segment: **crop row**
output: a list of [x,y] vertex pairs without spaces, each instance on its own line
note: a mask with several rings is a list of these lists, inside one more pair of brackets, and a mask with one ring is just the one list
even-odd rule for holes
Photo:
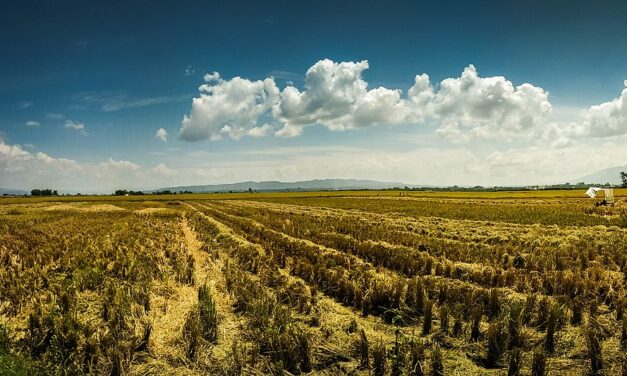
[[[306,217],[300,215],[300,220],[295,216],[288,216],[286,220],[277,220],[276,212],[264,213],[260,214],[255,211],[220,206],[220,208],[240,217],[251,218],[276,231],[283,231],[291,236],[304,238],[319,244],[347,253],[355,255],[378,266],[383,266],[409,277],[418,275],[429,276],[433,274],[450,279],[468,282],[488,288],[493,287],[510,287],[519,292],[555,295],[568,295],[571,300],[580,296],[587,302],[598,297],[613,308],[621,296],[623,276],[617,273],[608,273],[600,266],[589,268],[582,272],[570,270],[562,271],[547,271],[541,274],[520,266],[516,269],[513,265],[508,268],[485,266],[478,264],[456,263],[444,257],[434,257],[431,253],[431,249],[423,245],[416,248],[368,240],[361,241],[349,234],[338,234],[333,231],[333,227],[323,227],[314,219],[307,222]],[[517,262],[514,257],[513,264]],[[286,227],[285,222],[290,223]]]

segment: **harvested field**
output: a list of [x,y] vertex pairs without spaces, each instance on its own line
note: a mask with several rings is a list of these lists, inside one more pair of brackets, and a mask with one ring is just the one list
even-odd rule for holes
[[627,270],[627,215],[622,207],[599,209],[584,200],[546,196],[474,197],[314,196],[274,195],[264,196],[247,195],[236,199],[207,200],[207,196],[185,196],[184,200],[92,202],[5,202],[0,211],[0,371],[24,374],[236,375],[240,374],[395,375],[429,375],[443,367],[445,375],[532,374],[532,368],[544,365],[552,375],[579,375],[601,370],[607,375],[622,374],[627,347],[626,288]]

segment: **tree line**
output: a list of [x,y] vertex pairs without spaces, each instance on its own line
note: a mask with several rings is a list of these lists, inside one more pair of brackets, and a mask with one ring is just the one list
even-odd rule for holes
[[31,192],[31,196],[58,196],[58,194],[57,190],[45,189],[32,189]]

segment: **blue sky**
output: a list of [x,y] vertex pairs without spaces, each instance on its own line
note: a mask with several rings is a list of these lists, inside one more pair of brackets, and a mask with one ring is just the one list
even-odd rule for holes
[[[272,179],[291,180],[329,177],[366,178],[428,184],[529,184],[569,180],[599,169],[626,163],[627,95],[622,94],[627,78],[627,3],[620,1],[523,1],[355,2],[159,1],[19,1],[0,4],[0,187],[52,186],[64,190],[97,192],[119,187],[136,188]],[[419,74],[428,73],[426,99],[412,102],[409,91]],[[465,91],[461,73],[472,64],[465,76],[476,90]],[[192,98],[207,99],[193,106]],[[307,70],[316,71],[306,83]],[[333,78],[343,79],[326,88]],[[187,127],[182,122],[184,116],[190,117]],[[532,89],[518,88],[527,82]]]

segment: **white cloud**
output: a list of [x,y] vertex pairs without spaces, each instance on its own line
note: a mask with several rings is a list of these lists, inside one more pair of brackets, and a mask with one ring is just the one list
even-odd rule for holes
[[441,122],[437,132],[453,142],[467,142],[474,138],[507,141],[521,135],[531,135],[532,131],[545,125],[548,115],[551,111],[551,105],[548,100],[548,93],[541,88],[525,83],[516,87],[508,80],[500,76],[482,78],[478,76],[475,67],[470,65],[463,72],[460,78],[450,78],[442,81],[432,103],[434,116]]
[[176,171],[169,168],[163,164],[158,164],[155,168],[144,169],[139,165],[127,160],[118,160],[111,158],[99,163],[82,162],[71,159],[55,157],[42,152],[30,152],[18,145],[8,144],[0,137],[0,187],[8,186],[25,189],[48,187],[62,191],[89,193],[87,192],[106,193],[111,192],[116,189],[135,189],[169,185],[172,177],[176,175]]
[[303,132],[303,126],[285,124],[282,128],[278,130],[275,134],[277,137],[288,138],[300,136]]
[[39,127],[40,125],[40,123],[39,122],[30,120],[31,121],[28,121],[24,124],[28,127]]
[[625,87],[619,97],[599,105],[591,106],[584,114],[583,126],[579,128],[579,134],[587,135],[595,137],[607,137],[623,135],[627,134],[627,80],[624,80]]
[[101,162],[100,165],[102,167],[109,170],[128,170],[133,171],[137,170],[141,167],[136,164],[129,161],[123,160],[115,160],[109,157],[109,160],[105,162]]
[[0,153],[3,157],[3,161],[9,161],[10,159],[23,160],[30,158],[30,153],[24,150],[18,145],[10,145],[6,144],[2,138],[0,138]]
[[64,124],[64,126],[66,129],[70,129],[84,133],[85,129],[85,125],[84,124],[80,122],[76,122],[72,120],[66,120]]
[[249,136],[257,138],[258,137],[263,137],[267,135],[272,129],[271,125],[267,123],[263,125],[258,127],[253,127],[245,133]]
[[584,110],[578,110],[571,107],[566,110],[568,116],[564,117],[570,121],[554,122],[549,123],[542,129],[537,131],[534,135],[535,138],[553,147],[563,147],[576,144],[586,140],[605,138],[613,138],[627,135],[627,79],[624,83],[625,87],[618,98],[596,105],[591,106]]
[[237,77],[224,81],[217,72],[205,75],[206,84],[200,87],[201,95],[193,100],[191,114],[183,119],[180,138],[187,141],[218,139],[224,134],[236,139],[246,135],[259,134],[251,129],[257,127],[260,116],[271,116],[280,128],[275,134],[281,137],[293,137],[301,135],[304,127],[319,124],[335,131],[339,131],[383,124],[423,124],[432,120],[437,126],[437,132],[450,141],[462,143],[475,139],[487,139],[500,142],[513,140],[521,137],[530,138],[546,125],[552,108],[545,90],[527,83],[517,86],[503,77],[479,77],[474,66],[468,66],[459,78],[444,79],[436,92],[427,74],[416,75],[413,85],[405,96],[401,90],[382,87],[370,89],[361,74],[369,67],[368,61],[337,63],[325,58],[317,62],[306,72],[303,91],[290,84],[279,92],[272,77],[262,81],[251,81]]
[[169,168],[164,164],[160,163],[152,169],[152,173],[153,172],[159,176],[166,177],[170,177],[174,175],[175,171]]
[[283,124],[283,128],[277,132],[277,136],[290,137],[302,134],[302,127],[315,124],[321,124],[332,130],[344,130],[358,128],[378,124],[396,124],[406,122],[410,119],[410,109],[406,100],[401,98],[402,91],[379,87],[368,91],[368,84],[362,77],[362,72],[370,67],[367,61],[338,63],[325,59],[314,64],[307,72],[305,78],[305,90],[301,91],[292,86],[288,86],[282,91],[280,101],[273,107],[273,117]]
[[213,73],[208,73],[203,76],[203,79],[207,82],[216,82],[220,81],[220,74],[217,72],[211,72]]
[[199,86],[200,96],[193,99],[191,113],[183,118],[179,138],[186,141],[194,141],[210,139],[220,139],[224,134],[236,139],[245,135],[252,130],[254,134],[259,132],[252,129],[259,127],[258,121],[261,116],[269,111],[278,99],[279,91],[273,79],[269,78],[257,81],[251,81],[240,77],[236,77],[230,80],[222,80],[217,73],[205,75],[206,84]]
[[159,139],[164,142],[168,141],[167,140],[168,135],[167,131],[163,128],[159,128],[156,132],[154,136],[154,137]]
[[9,185],[14,186],[18,185],[27,189],[27,184],[32,187],[41,186],[52,180],[60,180],[72,177],[79,167],[78,163],[72,160],[63,158],[54,158],[45,153],[40,152],[34,153],[24,150],[20,145],[9,145],[0,138],[0,186]]

